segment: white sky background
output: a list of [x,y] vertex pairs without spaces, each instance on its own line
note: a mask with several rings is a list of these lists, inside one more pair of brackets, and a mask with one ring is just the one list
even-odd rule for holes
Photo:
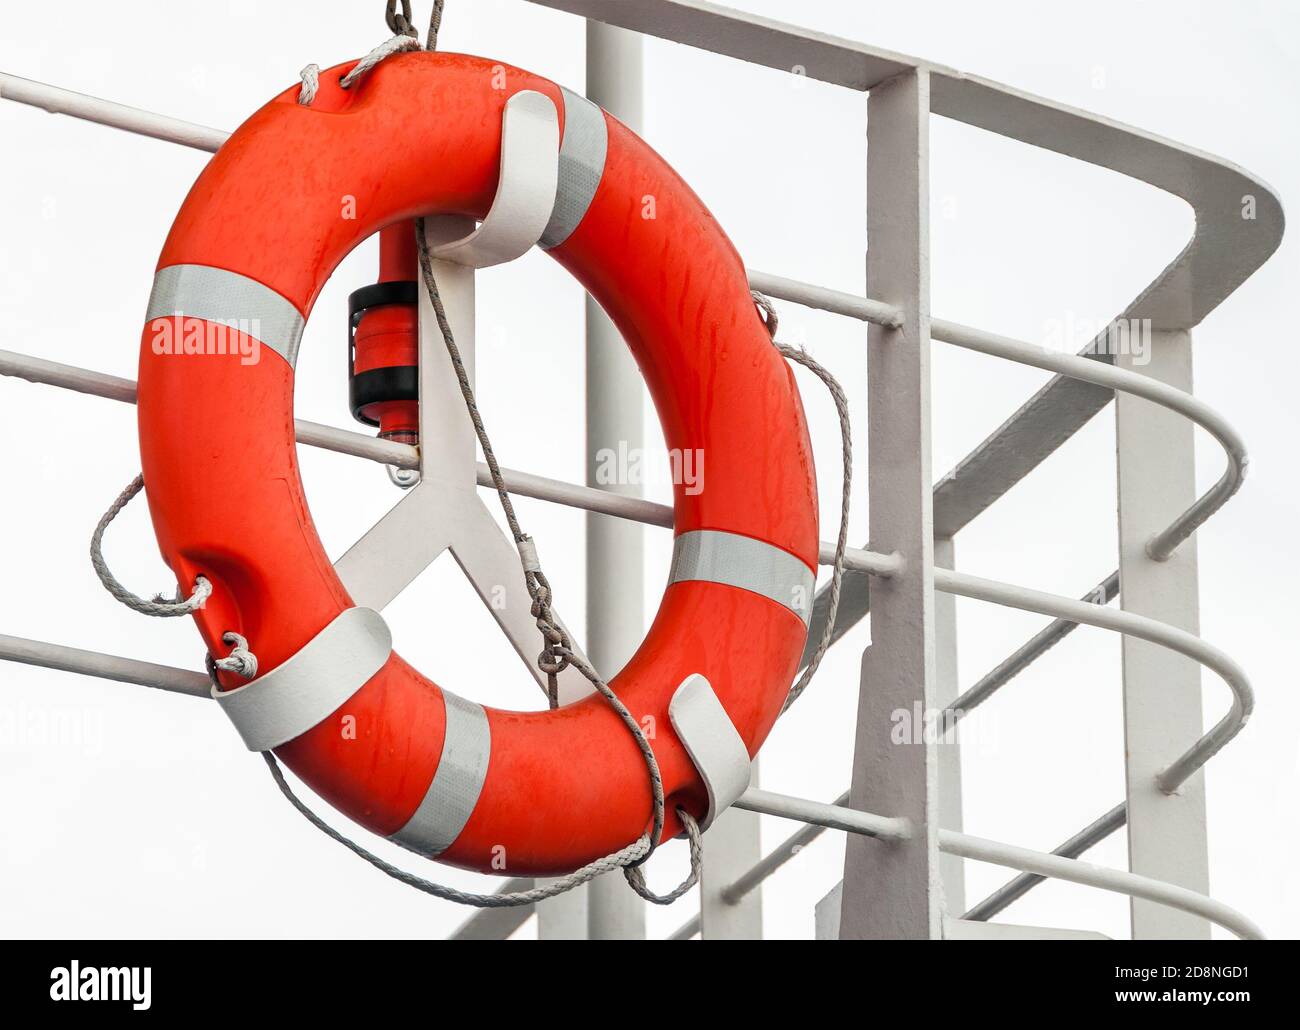
[[[0,933],[9,936],[441,936],[467,914],[388,880],[318,834],[290,809],[217,711],[189,698],[7,664],[0,665]],[[1298,253],[1292,240],[1196,331],[1197,393],[1238,425],[1252,451],[1245,490],[1199,533],[1203,635],[1242,662],[1259,692],[1255,721],[1208,768],[1212,891],[1280,937],[1300,932],[1297,732],[1300,716],[1294,673],[1297,491],[1294,470],[1296,351],[1287,327]],[[1295,103],[1300,67],[1295,6],[1279,2],[909,3],[749,0],[736,6],[959,67],[1225,156],[1261,176],[1293,203],[1300,192]],[[1108,321],[1167,264],[1192,232],[1183,202],[1113,174],[936,118],[932,127],[933,313],[1044,344],[1054,324]],[[162,239],[206,154],[0,103],[0,346],[134,378],[140,323]],[[863,289],[865,96],[649,39],[645,136],[705,199],[751,266],[855,292]],[[233,128],[312,60],[327,67],[383,39],[382,2],[291,3],[97,4],[74,0],[61,27],[49,5],[7,4],[0,16],[0,69],[220,128]],[[0,631],[198,668],[201,644],[189,621],[147,620],[110,600],[92,574],[85,549],[96,519],[139,468],[134,415],[127,406],[0,379]],[[1119,639],[1083,627],[965,723],[965,829],[1046,851],[1123,798]],[[503,464],[566,479],[583,478],[581,291],[538,252],[479,278],[479,398]],[[1108,408],[958,539],[960,568],[1076,597],[1115,567],[1113,408]],[[444,559],[388,610],[399,650],[435,679],[488,704],[533,707],[540,698],[457,570]],[[838,646],[763,753],[765,787],[829,801],[848,781],[863,626]],[[449,0],[442,47],[496,57],[580,89],[584,80],[582,22],[517,0]],[[1047,379],[1046,374],[934,344],[935,476],[947,471]],[[341,348],[347,293],[375,278],[375,248],[367,244],[345,262],[317,305],[299,361],[298,416],[349,427]],[[336,557],[398,498],[380,468],[359,460],[302,449],[306,487],[326,548]],[[844,837],[830,831],[770,881],[763,904],[769,937],[811,937],[813,904],[839,879]],[[865,456],[865,330],[859,323],[782,304],[783,326],[846,384]],[[519,503],[572,625],[581,626],[584,588],[581,513],[526,500]],[[967,687],[1038,629],[1043,618],[959,601],[961,684]],[[1005,913],[1012,921],[1127,933],[1126,899],[1051,882]],[[142,594],[170,584],[140,503],[115,524],[107,554],[120,577]],[[822,477],[823,538],[834,537],[839,460],[833,410],[820,386],[801,375]],[[654,611],[667,567],[671,535],[647,529],[647,610]],[[488,879],[425,864],[380,842],[379,851],[456,886],[490,887]],[[1007,879],[1007,871],[968,862],[967,897],[973,902]],[[525,417],[542,382],[552,390],[553,428],[543,434]],[[663,936],[694,911],[690,901],[649,915],[650,936]],[[1199,483],[1207,487],[1223,468],[1218,447],[1198,436]],[[676,881],[686,857],[674,844],[653,863],[660,886]],[[1226,709],[1227,689],[1205,674],[1206,724]],[[854,543],[866,540],[865,475],[855,484]],[[1124,865],[1122,833],[1089,854],[1095,862]],[[765,846],[782,841],[794,824],[764,820]]]

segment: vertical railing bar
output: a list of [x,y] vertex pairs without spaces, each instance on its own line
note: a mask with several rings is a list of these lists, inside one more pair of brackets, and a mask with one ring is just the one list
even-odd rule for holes
[[[589,513],[586,518],[587,649],[590,660],[605,677],[612,677],[640,646],[643,634],[644,532],[640,524]],[[598,303],[587,294],[585,301],[585,342],[586,474],[588,487],[600,485],[601,452],[632,453],[643,447],[643,382],[622,337]],[[642,131],[643,45],[639,34],[591,20],[586,23],[586,96],[636,132]],[[645,904],[631,889],[620,871],[593,880],[587,887],[587,930],[590,940],[644,940],[646,933]],[[623,496],[641,497],[636,483],[620,482],[611,488]]]
[[849,807],[907,819],[914,829],[911,838],[883,848],[855,836],[847,841],[838,938],[940,938],[943,929],[938,844],[938,777],[936,749],[921,726],[915,726],[905,746],[892,741],[898,714],[935,711],[935,652],[933,498],[930,446],[929,148],[930,76],[924,68],[901,74],[869,92],[867,116],[867,293],[897,307],[902,318],[897,329],[868,325],[867,391],[869,536],[875,547],[902,555],[903,573],[872,585],[871,642],[863,658]]

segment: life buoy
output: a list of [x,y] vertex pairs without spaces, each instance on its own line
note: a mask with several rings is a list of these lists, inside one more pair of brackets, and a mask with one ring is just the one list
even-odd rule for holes
[[[503,106],[514,92],[534,89],[552,100],[561,116],[560,190],[543,245],[609,313],[638,360],[671,450],[705,456],[702,489],[674,486],[675,549],[663,602],[640,649],[610,685],[650,735],[667,794],[666,837],[680,832],[675,807],[702,814],[706,787],[667,717],[673,688],[695,673],[708,679],[752,757],[779,715],[804,647],[818,552],[816,487],[810,443],[795,381],[755,310],[740,257],[700,200],[646,142],[590,102],[533,74],[469,56],[423,52],[394,55],[348,91],[337,84],[351,63],[321,73],[319,94],[309,108],[289,89],[254,114],[224,144],[190,190],[163,247],[142,341],[138,397],[140,444],[148,502],[162,555],[182,585],[206,576],[214,593],[195,618],[210,652],[224,653],[223,632],[248,638],[265,676],[291,661],[314,673],[316,721],[286,741],[268,740],[278,757],[329,803],[373,832],[456,866],[520,876],[558,874],[617,850],[647,831],[652,804],[643,757],[618,716],[597,695],[547,712],[489,710],[433,684],[391,650],[373,612],[355,608],[319,541],[300,482],[292,416],[294,361],[304,322],[332,270],[358,243],[397,220],[440,213],[484,218],[497,185]],[[230,345],[178,355],[155,344],[161,329],[183,337],[192,322],[235,326]],[[344,657],[342,698],[318,649],[322,638],[353,621],[374,639]],[[224,675],[225,698],[256,688]],[[353,198],[356,218],[340,217],[341,198]]]

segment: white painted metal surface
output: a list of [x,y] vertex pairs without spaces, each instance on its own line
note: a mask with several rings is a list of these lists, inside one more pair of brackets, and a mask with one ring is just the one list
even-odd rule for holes
[[[807,823],[787,844],[808,842],[826,826],[851,833],[845,881],[818,909],[819,934],[961,937],[1044,875],[1131,895],[1136,936],[1204,936],[1207,920],[1248,938],[1261,935],[1251,920],[1204,896],[1204,821],[1200,769],[1244,724],[1252,705],[1250,686],[1237,663],[1197,637],[1194,530],[1235,492],[1245,467],[1245,447],[1228,424],[1190,394],[1190,330],[1275,250],[1282,232],[1281,204],[1266,185],[1234,165],[1127,126],[936,65],[694,0],[533,0],[589,17],[589,39],[631,41],[628,28],[786,71],[794,48],[812,78],[871,93],[868,296],[859,297],[751,269],[750,282],[772,296],[868,322],[872,430],[869,468],[874,549],[853,549],[838,633],[873,608],[873,645],[865,660],[852,801],[829,806],[750,787],[724,816],[738,827],[707,842],[703,916],[706,935],[751,936],[763,880],[789,859],[789,847],[759,857],[756,812]],[[925,138],[931,112],[1143,180],[1187,200],[1197,215],[1191,242],[1121,316],[1151,320],[1161,346],[1156,364],[1139,372],[1092,346],[1080,357],[1054,354],[956,323],[928,319]],[[946,706],[956,697],[951,610],[937,590],[1041,613],[1059,620],[1010,660],[1017,671],[1076,623],[1103,627],[1124,635],[1129,798],[1049,856],[959,833],[958,769],[929,745],[889,751],[880,744],[878,723],[886,702]],[[1122,611],[952,572],[952,538],[1109,402],[1118,390]],[[438,477],[454,489],[456,517],[423,502],[408,508],[432,542],[388,567],[341,561],[358,590],[382,602],[422,569],[451,540],[482,540],[486,558],[460,562],[480,588],[503,577],[509,542],[479,525],[475,487],[488,481],[460,424],[437,427],[458,444],[434,453],[299,420],[299,441]],[[932,488],[928,455],[927,350],[932,338],[1057,372],[1057,376]],[[0,97],[211,152],[226,138],[220,131],[0,73]],[[204,696],[203,674],[0,635],[0,658]],[[509,471],[511,490],[606,515],[592,526],[672,525],[672,509],[620,494]],[[0,351],[0,373],[133,403],[133,382],[39,359]],[[1024,874],[959,920],[959,868],[940,853],[1022,869]],[[1200,499],[1192,497],[1191,428],[1185,417],[1209,429],[1229,454],[1228,472]],[[1197,662],[1216,670],[1234,693],[1228,714],[1200,737]],[[1122,824],[1128,810],[1133,871],[1100,869],[1073,858]],[[472,341],[472,281],[439,264],[455,326]],[[526,912],[470,918],[456,937],[505,936]],[[590,920],[592,936],[617,936],[630,925],[626,911]],[[1247,223],[1220,198],[1251,195],[1256,217]],[[617,84],[617,61],[603,68],[599,45],[589,69],[593,89],[602,74]],[[588,550],[614,560],[618,537],[595,534]],[[598,440],[618,439],[631,423],[602,422],[597,402]],[[981,935],[1049,932],[1000,924]],[[572,936],[588,933],[586,909],[571,920]],[[620,383],[590,363],[591,382]],[[423,332],[422,359],[442,344]],[[429,361],[421,395],[440,378]],[[701,925],[693,919],[672,937],[691,936]],[[588,345],[605,331],[595,319]],[[602,612],[622,602],[612,590]],[[868,600],[865,574],[878,577]],[[523,630],[502,624],[515,643]]]
[[[673,528],[673,512],[670,506],[619,493],[606,488],[594,488],[508,468],[501,469],[509,492],[660,528]],[[135,403],[136,383],[128,379],[0,349],[0,374],[108,399]],[[405,469],[419,469],[419,448],[297,418],[295,425],[297,442]],[[886,578],[898,573],[899,557],[850,546],[845,553],[845,569]],[[474,465],[476,485],[489,488],[493,485],[488,467],[480,461]],[[835,544],[822,540],[818,559],[823,566],[833,563]]]
[[[477,493],[476,436],[429,297],[421,289],[419,309],[420,339],[420,415],[419,482],[334,564],[356,605],[382,610],[430,564],[446,551],[454,558],[538,685],[545,689],[545,677],[535,663],[539,640],[516,550]],[[474,383],[475,317],[474,269],[457,261],[432,259],[433,273],[470,382]],[[461,238],[471,223],[463,219],[433,219],[425,226],[431,251],[444,240]],[[576,668],[569,667],[559,675],[564,689],[572,689],[579,697],[590,688]],[[583,650],[571,634],[577,652]]]
[[[957,615],[954,595],[939,592],[934,601],[936,664],[935,703],[946,715],[952,708],[960,692],[958,665]],[[938,821],[941,828],[959,831],[963,828],[961,751],[958,733],[958,719],[954,718],[939,723],[940,732],[936,742],[938,786]],[[964,865],[959,855],[943,854],[939,862],[945,913],[960,913],[966,908]],[[952,570],[956,563],[955,541],[951,538],[937,538],[934,542],[934,562],[937,567]]]
[[[1133,635],[1125,635],[1122,640],[1129,866],[1132,871],[1207,894],[1210,886],[1204,775],[1198,771],[1170,793],[1160,788],[1160,776],[1203,730],[1201,668],[1194,659]],[[1123,610],[1175,626],[1193,636],[1199,632],[1196,538],[1187,540],[1165,561],[1154,560],[1151,543],[1196,494],[1193,426],[1175,412],[1130,393],[1120,393],[1116,403],[1119,556]],[[1192,386],[1192,340],[1187,329],[1153,332],[1146,364],[1136,367],[1130,354],[1116,355],[1117,366],[1190,393]],[[1132,932],[1135,939],[1209,939],[1209,921],[1191,914],[1137,898],[1132,901]]]
[[867,292],[897,307],[902,319],[896,329],[871,324],[867,339],[868,447],[870,536],[876,546],[901,554],[904,574],[875,585],[872,594],[872,641],[863,658],[849,807],[891,813],[913,824],[912,837],[887,849],[853,836],[847,843],[840,939],[941,937],[943,917],[937,839],[939,821],[937,749],[920,726],[901,747],[893,738],[896,712],[934,711],[938,702],[936,690],[929,356],[929,74],[914,69],[873,90],[869,98],[867,136]]
[[[759,889],[732,895],[729,890],[737,878],[762,858],[760,835],[760,818],[758,813],[733,806],[723,811],[713,822],[703,841],[703,859],[700,884],[700,916],[692,931],[707,940],[759,940],[763,934],[762,894]],[[756,781],[758,763],[750,767]]]
[[[587,644],[589,657],[606,678],[616,675],[641,645],[645,623],[644,596],[644,532],[639,524],[592,514],[586,517]],[[610,454],[637,453],[643,448],[644,384],[624,340],[599,305],[588,295],[584,297],[586,384],[586,482],[589,487],[604,486],[603,492],[640,500],[641,484],[634,482],[600,484],[602,459]],[[586,25],[586,96],[635,131],[642,130],[643,46],[640,35],[594,21]],[[622,874],[616,872],[588,884],[588,934],[593,940],[645,938],[645,904],[628,886]],[[672,526],[671,509],[664,525]]]

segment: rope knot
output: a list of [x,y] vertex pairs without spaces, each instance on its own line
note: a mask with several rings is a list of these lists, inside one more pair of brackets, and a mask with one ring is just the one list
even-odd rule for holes
[[386,24],[395,35],[402,35],[409,36],[414,38],[418,36],[417,30],[411,21],[412,11],[410,0],[401,0],[401,12],[397,10],[397,0],[388,0],[385,15]]
[[541,651],[537,659],[537,664],[540,670],[549,676],[556,676],[571,664],[571,651],[565,646],[557,644],[552,644]]

